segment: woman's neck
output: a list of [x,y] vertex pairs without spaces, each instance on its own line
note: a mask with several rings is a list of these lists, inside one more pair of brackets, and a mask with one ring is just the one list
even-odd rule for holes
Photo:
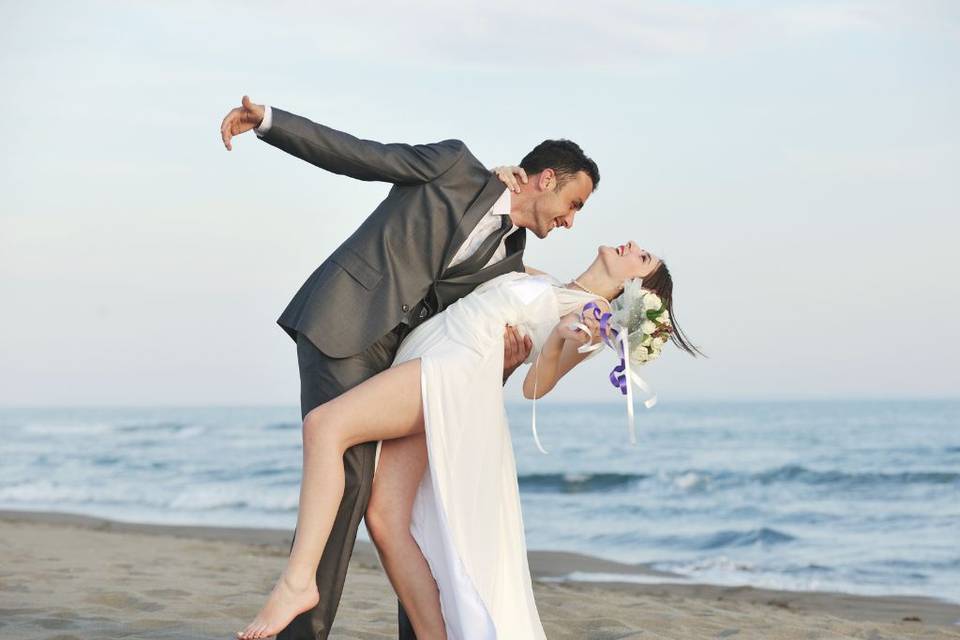
[[609,284],[608,280],[600,275],[588,270],[566,285],[567,287],[582,290],[610,301],[619,293],[619,290],[615,289]]

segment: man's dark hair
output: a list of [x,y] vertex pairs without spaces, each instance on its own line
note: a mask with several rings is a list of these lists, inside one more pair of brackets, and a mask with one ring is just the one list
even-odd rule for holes
[[586,156],[581,148],[575,142],[564,139],[557,140],[546,140],[539,144],[523,158],[520,165],[528,175],[537,174],[548,168],[555,171],[557,178],[557,189],[575,176],[578,171],[584,171],[591,179],[595,191],[600,179],[597,164],[590,158]]

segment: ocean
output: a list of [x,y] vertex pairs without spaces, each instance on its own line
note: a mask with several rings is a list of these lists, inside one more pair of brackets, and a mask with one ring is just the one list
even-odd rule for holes
[[[630,446],[623,404],[567,404],[545,401],[538,403],[538,431],[549,456],[536,450],[530,431],[528,403],[508,404],[519,479],[528,548],[576,551],[623,562],[644,562],[696,582],[866,594],[926,595],[960,603],[960,400],[923,401],[663,402],[651,410],[637,409],[638,444]],[[295,525],[302,454],[299,412],[296,407],[0,409],[0,508],[70,512],[144,523],[266,527],[291,530]],[[575,573],[570,579],[599,580],[608,576]],[[370,539],[361,526],[360,539]]]

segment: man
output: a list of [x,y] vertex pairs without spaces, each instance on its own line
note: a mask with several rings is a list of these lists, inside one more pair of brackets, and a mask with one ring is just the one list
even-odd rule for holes
[[[300,374],[302,415],[390,366],[400,342],[408,331],[489,279],[510,271],[524,271],[522,257],[527,229],[543,239],[556,227],[572,228],[575,216],[600,181],[597,166],[576,144],[565,140],[546,140],[520,162],[529,180],[512,193],[478,161],[459,139],[421,145],[387,144],[360,139],[277,108],[252,103],[245,95],[241,106],[230,111],[221,124],[221,137],[226,148],[232,151],[232,137],[253,129],[261,140],[326,170],[362,180],[387,182],[393,185],[385,199],[343,243],[306,279],[277,322],[296,341]],[[327,639],[337,610],[359,523],[370,498],[377,442],[368,442],[348,449],[344,457],[345,491],[316,575],[320,601],[316,607],[299,615],[277,636],[278,640]],[[526,357],[532,345],[511,327],[505,329],[504,381]],[[402,605],[398,604],[399,639],[417,640]]]

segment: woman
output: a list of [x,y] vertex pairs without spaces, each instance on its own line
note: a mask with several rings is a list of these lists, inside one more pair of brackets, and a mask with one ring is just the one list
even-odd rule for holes
[[[567,286],[547,276],[512,272],[492,279],[413,330],[401,344],[392,367],[309,412],[303,421],[304,458],[296,537],[286,567],[263,608],[238,638],[265,638],[283,629],[297,615],[318,603],[314,575],[343,493],[344,481],[343,452],[361,442],[382,440],[367,519],[385,568],[419,638],[545,638],[534,601],[526,555],[515,465],[502,397],[503,326],[511,323],[532,339],[531,366],[522,386],[527,398],[543,396],[565,374],[588,356],[577,349],[598,339],[598,322],[590,316],[583,320],[590,334],[572,327],[585,304],[593,302],[607,309],[631,278],[643,278],[643,286],[658,294],[672,317],[672,282],[664,262],[630,241],[616,248],[601,245],[593,263]],[[674,324],[671,341],[693,354],[695,350]]]

